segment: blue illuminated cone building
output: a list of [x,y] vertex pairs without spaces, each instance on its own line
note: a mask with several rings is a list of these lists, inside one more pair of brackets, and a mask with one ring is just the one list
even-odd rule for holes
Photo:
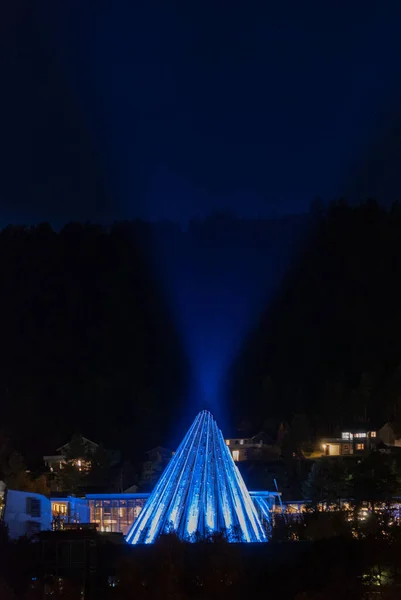
[[126,541],[131,544],[152,544],[160,533],[174,532],[182,539],[192,541],[222,531],[229,541],[256,542],[266,542],[267,538],[249,493],[219,429],[212,415],[207,411],[202,411],[196,418],[175,454],[166,468],[142,511],[128,533]]

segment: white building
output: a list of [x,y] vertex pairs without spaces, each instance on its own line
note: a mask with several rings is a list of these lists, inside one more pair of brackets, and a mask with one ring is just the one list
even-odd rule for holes
[[226,444],[229,448],[231,454],[235,462],[240,462],[250,460],[263,460],[267,451],[273,451],[273,446],[270,439],[263,431],[254,436],[247,438],[229,438],[225,440]]
[[51,501],[43,495],[37,493],[11,490],[7,489],[5,492],[5,504],[3,516],[4,521],[8,527],[9,535],[11,539],[16,539],[22,536],[31,536],[41,531],[51,529]]

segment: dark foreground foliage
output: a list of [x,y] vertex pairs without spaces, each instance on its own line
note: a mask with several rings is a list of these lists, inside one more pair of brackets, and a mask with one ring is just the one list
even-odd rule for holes
[[[173,534],[160,538],[155,545],[147,547],[134,547],[113,543],[98,535],[94,545],[96,560],[84,576],[76,566],[53,573],[44,567],[42,545],[40,541],[32,543],[24,540],[11,544],[2,536],[0,569],[0,591],[2,600],[38,600],[44,597],[73,600],[82,598],[81,591],[85,590],[85,598],[121,600],[179,600],[236,599],[280,594],[280,598],[300,600],[315,599],[398,599],[401,582],[401,532],[399,527],[390,521],[377,516],[368,524],[348,521],[345,514],[311,513],[304,521],[294,524],[282,523],[278,534],[269,544],[227,544],[223,537],[195,544],[182,543]],[[293,542],[287,541],[294,531],[305,530],[303,541]],[[65,541],[71,540],[73,535],[65,531]],[[79,532],[74,532],[75,539],[79,540]]]

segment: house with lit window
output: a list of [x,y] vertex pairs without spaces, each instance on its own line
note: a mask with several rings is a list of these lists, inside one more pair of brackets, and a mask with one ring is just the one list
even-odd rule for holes
[[116,467],[120,460],[120,451],[105,449],[100,445],[81,435],[75,435],[69,442],[58,448],[55,454],[51,455],[47,455],[43,457],[44,462],[47,469],[47,476],[48,484],[52,492],[76,493],[74,486],[66,485],[66,479],[63,474],[71,472],[65,467],[74,468],[78,477],[80,471],[82,475],[88,474],[91,470],[94,460],[100,460],[107,463],[109,467]]
[[357,428],[348,428],[341,431],[338,437],[331,437],[320,439],[322,456],[345,456],[363,454],[376,448],[378,441],[377,430],[373,430],[368,427],[359,427]]
[[[75,438],[58,448],[55,454],[43,456],[44,463],[51,473],[63,468],[68,459],[67,458],[72,450],[74,445],[77,443],[77,438]],[[96,443],[83,436],[79,436],[79,443],[82,448],[82,457],[74,457],[73,461],[79,470],[86,469],[88,466],[88,460],[92,454],[93,456],[99,447],[99,444]]]
[[263,460],[265,457],[267,452],[271,451],[273,447],[271,440],[267,434],[263,432],[261,432],[252,437],[239,437],[225,439],[226,445],[228,446],[234,461],[239,462],[253,460]]

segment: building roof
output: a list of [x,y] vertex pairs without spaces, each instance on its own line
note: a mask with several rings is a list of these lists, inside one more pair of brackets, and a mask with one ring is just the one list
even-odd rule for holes
[[65,459],[64,455],[60,454],[56,454],[58,455],[44,455],[43,458],[46,461],[52,461],[65,460]]
[[140,493],[108,493],[86,494],[86,499],[91,500],[99,500],[130,499],[145,499],[149,498],[150,494],[142,492]]
[[354,433],[370,431],[378,431],[385,423],[381,422],[380,426],[378,423],[370,421],[362,422],[353,422],[347,423],[339,428],[341,431]]
[[250,441],[250,443],[258,443],[260,439],[264,440],[267,444],[267,441],[272,444],[271,436],[264,432],[265,431],[261,431],[257,433],[258,434],[245,436],[246,435],[234,435],[230,437],[229,436],[225,436],[226,441],[227,440],[239,440],[241,439]]
[[161,446],[157,446],[145,452],[145,454],[149,454],[153,452],[162,452],[168,454],[172,454],[172,451],[169,449],[165,447]]
[[[86,444],[97,447],[100,445],[83,436],[80,436],[82,441]],[[61,451],[67,447],[71,444],[72,440],[69,440],[68,442],[58,448],[57,447],[57,451]]]

